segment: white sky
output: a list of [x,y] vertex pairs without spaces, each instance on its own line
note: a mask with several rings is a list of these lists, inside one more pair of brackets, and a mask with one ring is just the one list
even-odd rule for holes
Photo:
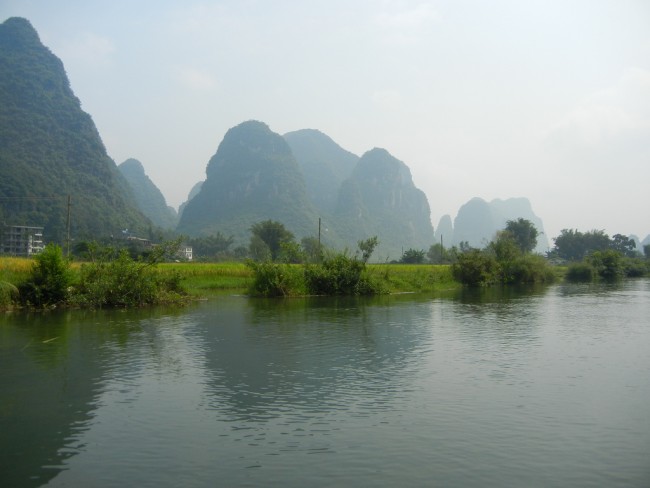
[[444,213],[455,217],[460,206],[473,197],[492,198],[528,197],[552,239],[565,227],[646,237],[650,229],[650,0],[442,0],[438,1],[380,0],[225,0],[221,1],[121,0],[1,0],[0,22],[11,16],[26,17],[45,43],[64,62],[73,90],[95,122],[110,155],[118,164],[131,157],[138,159],[172,206],[179,206],[195,183],[204,179],[206,165],[228,128],[250,119],[262,120],[279,134],[308,127],[321,130],[345,148],[359,155],[374,147],[383,147],[410,167],[417,187],[428,195],[434,226]]

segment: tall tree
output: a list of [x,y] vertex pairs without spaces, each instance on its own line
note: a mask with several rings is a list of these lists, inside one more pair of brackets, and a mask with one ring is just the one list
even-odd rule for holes
[[572,229],[563,229],[558,237],[554,239],[555,243],[554,252],[560,258],[570,261],[579,261],[593,251],[602,251],[610,248],[610,240],[608,235],[602,230],[593,230],[585,233]]
[[507,220],[505,231],[510,234],[519,248],[524,253],[528,253],[535,249],[539,232],[531,221],[523,218],[519,218],[516,220]]
[[269,250],[271,259],[275,261],[279,256],[282,249],[282,243],[294,243],[294,234],[285,228],[285,226],[280,222],[272,220],[265,220],[267,221],[258,222],[252,225],[250,229],[252,234],[251,243],[257,238],[258,239],[265,243]]

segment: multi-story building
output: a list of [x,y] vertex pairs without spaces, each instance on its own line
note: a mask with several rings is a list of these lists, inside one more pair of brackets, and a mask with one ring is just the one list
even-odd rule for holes
[[2,247],[1,249],[3,254],[18,256],[31,256],[39,253],[44,249],[43,236],[43,227],[14,225],[12,226],[4,226],[3,232]]

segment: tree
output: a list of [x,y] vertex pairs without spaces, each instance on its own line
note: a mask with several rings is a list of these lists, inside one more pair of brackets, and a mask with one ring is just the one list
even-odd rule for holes
[[569,261],[580,261],[593,251],[602,251],[610,248],[611,243],[608,235],[601,230],[594,230],[584,233],[577,230],[569,229],[571,230],[563,229],[558,237],[554,239],[555,243],[553,252],[560,258]]
[[218,231],[216,234],[203,237],[199,237],[188,239],[188,244],[192,246],[194,255],[202,259],[216,260],[228,254],[229,254],[229,249],[235,240],[233,236],[226,237]]
[[480,286],[492,284],[499,281],[499,265],[495,257],[489,253],[476,249],[460,253],[457,260],[451,267],[452,273],[455,279],[464,284],[470,286]]
[[405,251],[400,260],[400,263],[407,264],[420,264],[424,262],[425,256],[425,250],[417,250],[411,248]]
[[650,259],[650,244],[648,244],[643,246],[643,251],[646,258]]
[[505,231],[510,234],[521,251],[521,252],[526,253],[532,252],[535,248],[537,244],[537,240],[539,233],[533,223],[526,219],[522,218],[518,218],[517,220],[507,220]]
[[636,253],[636,244],[633,239],[630,238],[621,234],[615,234],[612,238],[611,244],[611,248],[625,256],[630,257],[635,257]]
[[444,248],[442,244],[439,243],[431,245],[427,253],[427,257],[431,264],[438,264],[449,263],[450,261],[449,251]]
[[362,261],[367,264],[367,262],[377,246],[379,245],[379,242],[377,236],[373,236],[373,237],[363,240],[358,241],[358,247],[362,254]]
[[36,255],[29,279],[19,287],[21,299],[34,306],[44,306],[57,304],[66,300],[68,293],[68,288],[72,281],[72,273],[70,269],[70,261],[64,257],[60,246],[51,243],[46,246],[42,252]]
[[[252,234],[251,241],[251,249],[256,238],[262,241],[268,248],[271,260],[277,260],[281,252],[283,243],[290,243],[294,241],[294,236],[281,222],[269,220],[256,223],[251,226],[250,230]],[[256,242],[256,247],[259,245]]]
[[506,261],[511,261],[515,259],[525,252],[521,248],[519,243],[511,232],[507,231],[498,232],[496,239],[488,245],[487,249],[492,252],[499,262]]
[[309,262],[317,262],[320,260],[322,252],[322,247],[317,238],[312,236],[310,237],[304,237],[301,241],[301,245],[302,251]]

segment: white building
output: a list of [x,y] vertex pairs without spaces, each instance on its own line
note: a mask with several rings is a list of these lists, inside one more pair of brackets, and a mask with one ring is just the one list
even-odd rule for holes
[[31,256],[39,253],[44,249],[43,236],[43,227],[14,225],[14,226],[4,226],[2,245],[2,253],[15,256]]

